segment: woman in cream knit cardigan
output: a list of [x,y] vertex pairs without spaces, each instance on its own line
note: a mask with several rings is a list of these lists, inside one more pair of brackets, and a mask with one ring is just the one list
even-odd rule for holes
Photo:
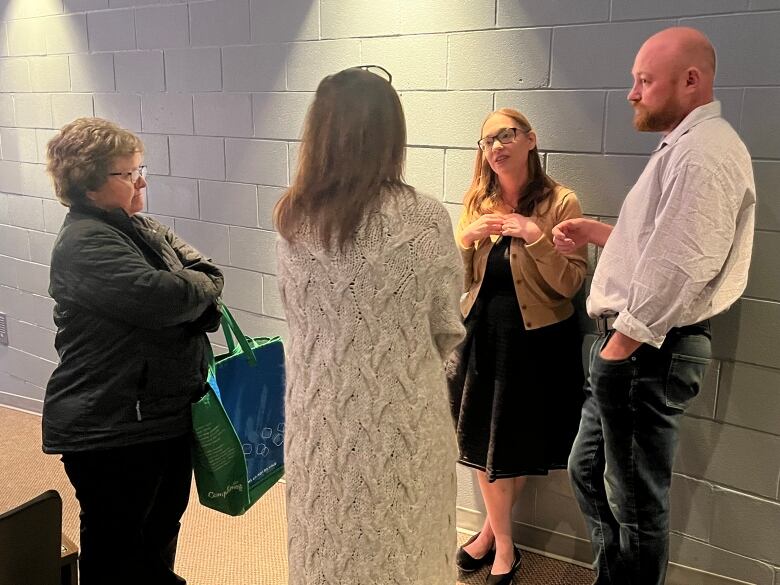
[[363,68],[350,68],[322,80],[307,118],[296,179],[277,205],[274,217],[281,236],[278,247],[278,281],[290,331],[287,359],[286,458],[290,585],[344,585],[401,584],[450,585],[454,582],[456,442],[449,415],[443,361],[464,335],[457,303],[462,276],[448,212],[436,201],[418,194],[401,180],[406,136],[401,103],[388,80]]

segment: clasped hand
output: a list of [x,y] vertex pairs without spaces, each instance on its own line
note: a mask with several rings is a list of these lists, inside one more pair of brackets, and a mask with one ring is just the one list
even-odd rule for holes
[[536,241],[543,234],[537,225],[529,218],[517,213],[507,214],[492,213],[483,215],[473,222],[469,227],[468,239],[472,242],[482,239],[491,235],[498,235],[522,238],[529,243]]
[[504,215],[504,221],[501,234],[505,236],[517,237],[524,239],[526,243],[531,243],[537,241],[542,234],[540,229],[532,220],[527,217],[517,213]]

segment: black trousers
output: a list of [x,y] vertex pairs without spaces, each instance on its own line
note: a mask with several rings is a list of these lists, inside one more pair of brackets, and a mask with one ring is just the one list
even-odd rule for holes
[[80,505],[80,585],[134,584],[163,585],[187,583],[173,569],[181,518],[188,504],[192,474],[189,435],[168,440],[119,448],[64,454],[61,459]]

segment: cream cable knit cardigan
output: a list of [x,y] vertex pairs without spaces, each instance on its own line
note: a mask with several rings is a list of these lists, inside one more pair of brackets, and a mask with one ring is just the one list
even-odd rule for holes
[[282,239],[278,245],[278,282],[291,336],[287,347],[286,466],[290,585],[356,585],[391,584],[450,585],[454,584],[455,516],[457,450],[446,390],[443,362],[464,334],[458,304],[463,270],[447,211],[441,203],[412,191],[385,198],[380,210],[371,214],[360,228],[354,244],[344,253],[325,252],[304,232],[293,245]]

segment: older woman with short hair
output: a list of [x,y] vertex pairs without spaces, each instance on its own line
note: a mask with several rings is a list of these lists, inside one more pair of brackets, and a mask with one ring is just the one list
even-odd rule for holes
[[173,570],[180,520],[189,500],[192,467],[190,456],[190,403],[202,395],[207,371],[207,331],[214,331],[220,322],[216,302],[224,285],[221,271],[159,221],[137,214],[143,209],[146,183],[142,141],[132,133],[100,118],[80,118],[63,127],[48,143],[47,169],[52,178],[58,200],[69,209],[52,251],[49,291],[55,302],[56,346],[60,360],[47,385],[43,411],[43,451],[60,455],[81,507],[81,584],[186,583]]

